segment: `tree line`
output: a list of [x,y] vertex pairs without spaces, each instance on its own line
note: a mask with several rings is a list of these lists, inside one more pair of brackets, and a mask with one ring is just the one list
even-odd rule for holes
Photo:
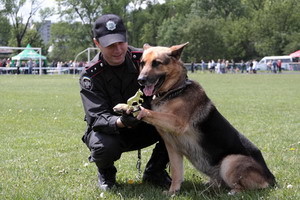
[[[189,42],[189,46],[184,51],[183,58],[184,62],[198,62],[202,59],[206,61],[220,58],[232,59],[237,61],[255,59],[269,55],[286,55],[300,49],[300,0],[172,0],[167,0],[163,2],[156,0],[55,0],[59,6],[57,10],[48,8],[42,9],[38,7],[38,0],[0,0],[0,46],[26,46],[27,42],[34,46],[42,46],[44,55],[53,60],[59,61],[66,60],[73,60],[78,53],[87,48],[93,46],[92,40],[93,36],[92,31],[93,23],[101,14],[110,13],[118,14],[123,18],[128,30],[129,44],[141,48],[145,42],[151,45],[169,46],[182,43]],[[52,24],[51,33],[51,42],[47,45],[43,44],[36,30],[42,25],[44,20],[52,14],[59,14],[60,20]],[[31,3],[32,9],[31,16],[26,19],[20,18],[20,9],[26,1]],[[32,16],[39,14],[41,21],[32,21]],[[54,50],[50,53],[46,52],[51,44]],[[29,27],[30,21],[35,25],[35,30]],[[80,59],[85,59],[83,54]]]

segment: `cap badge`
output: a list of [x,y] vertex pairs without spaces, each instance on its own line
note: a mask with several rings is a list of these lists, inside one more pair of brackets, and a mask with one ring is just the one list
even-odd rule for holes
[[112,31],[116,29],[116,23],[114,21],[110,20],[108,22],[107,20],[106,27],[109,31]]

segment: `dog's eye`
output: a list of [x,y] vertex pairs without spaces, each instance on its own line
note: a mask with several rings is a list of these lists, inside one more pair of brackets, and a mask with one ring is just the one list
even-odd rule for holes
[[152,65],[152,67],[157,67],[161,64],[163,64],[159,61],[155,60],[153,60]]

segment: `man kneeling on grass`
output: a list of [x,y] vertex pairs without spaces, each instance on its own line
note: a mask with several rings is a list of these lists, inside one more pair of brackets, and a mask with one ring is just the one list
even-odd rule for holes
[[[113,107],[120,103],[124,103],[138,91],[139,87],[137,80],[139,74],[138,67],[138,59],[142,52],[132,47],[128,47],[125,27],[120,17],[112,14],[106,14],[97,19],[94,25],[94,42],[101,51],[88,65],[83,71],[80,76],[81,96],[85,113],[85,120],[87,123],[87,130],[83,138],[83,140],[91,152],[89,160],[95,163],[98,169],[98,181],[100,189],[105,190],[112,188],[116,185],[116,168],[113,163],[120,158],[123,152],[131,151],[141,149],[157,143],[147,164],[143,177],[143,181],[156,185],[168,188],[171,182],[171,179],[165,170],[166,166],[169,161],[168,155],[164,144],[158,133],[154,127],[136,119],[131,115],[113,113]],[[143,107],[149,107],[151,99],[144,98]]]

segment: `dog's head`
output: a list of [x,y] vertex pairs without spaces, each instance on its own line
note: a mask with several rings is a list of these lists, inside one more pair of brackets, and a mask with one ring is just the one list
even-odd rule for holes
[[144,92],[146,96],[150,96],[166,92],[171,89],[180,81],[186,78],[186,70],[183,64],[180,60],[180,58],[183,48],[189,43],[184,43],[186,44],[177,45],[170,47],[152,47],[147,44],[144,45],[144,51],[141,59],[140,68],[140,74],[138,78],[138,81],[141,86],[144,86]]

